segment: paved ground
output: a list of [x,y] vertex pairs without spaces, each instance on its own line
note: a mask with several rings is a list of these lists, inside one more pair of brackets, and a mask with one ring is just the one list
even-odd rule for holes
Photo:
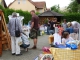
[[[38,39],[38,49],[35,50],[31,49],[28,50],[30,51],[26,52],[24,50],[22,51],[23,55],[19,56],[14,56],[16,55],[12,56],[11,54],[11,51],[3,51],[3,54],[1,58],[0,56],[0,60],[34,60],[36,56],[37,57],[41,52],[42,54],[42,47],[46,46],[49,47],[50,46],[48,42],[48,35],[43,35],[45,36],[40,36]],[[29,48],[31,48],[33,45],[33,40],[30,40],[31,46]]]

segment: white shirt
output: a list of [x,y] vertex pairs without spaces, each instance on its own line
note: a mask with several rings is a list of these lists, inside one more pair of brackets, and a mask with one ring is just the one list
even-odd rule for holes
[[57,33],[55,33],[54,35],[53,33],[54,39],[53,45],[55,45],[55,43],[61,44],[61,36]]
[[71,37],[70,37],[66,39],[64,38],[62,38],[62,44],[66,44],[67,41],[75,40]]
[[29,45],[30,43],[30,41],[29,41],[27,36],[23,34],[21,34],[21,37],[24,44]]

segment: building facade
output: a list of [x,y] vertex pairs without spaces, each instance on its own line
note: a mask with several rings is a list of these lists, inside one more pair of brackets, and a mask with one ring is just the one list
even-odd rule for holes
[[29,11],[34,10],[37,12],[41,13],[45,11],[46,9],[46,3],[44,1],[40,2],[34,2],[30,0],[15,0],[11,3],[10,3],[8,7],[11,9],[19,10],[31,12]]

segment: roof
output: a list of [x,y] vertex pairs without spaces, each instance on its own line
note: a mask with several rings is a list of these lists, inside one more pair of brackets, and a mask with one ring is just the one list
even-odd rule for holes
[[[43,1],[39,2],[34,2],[31,0],[27,0],[30,2],[37,8],[44,8],[45,5],[46,7],[46,2]],[[8,5],[8,7],[12,5],[16,0],[13,1],[13,2]]]
[[5,8],[7,8],[7,6],[5,0],[2,0],[2,2]]
[[47,4],[43,1],[41,2],[32,2],[36,8],[44,8],[46,5]]
[[63,16],[63,15],[53,11],[49,10],[47,11],[46,11],[38,15],[39,16]]
[[17,0],[15,0],[9,4],[8,7],[9,7]]

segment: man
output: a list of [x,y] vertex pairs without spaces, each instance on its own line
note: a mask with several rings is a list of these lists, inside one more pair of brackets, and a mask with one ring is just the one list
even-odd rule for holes
[[31,25],[31,30],[34,29],[36,31],[34,33],[35,35],[33,39],[34,45],[32,48],[32,49],[36,49],[37,47],[37,39],[39,26],[39,17],[36,15],[34,10],[33,10],[30,12],[32,16]]
[[49,18],[48,17],[47,29],[47,35],[51,34],[49,32],[50,28],[50,24],[51,22]]
[[54,19],[54,29],[55,33],[58,33],[58,22],[56,16]]
[[54,23],[53,19],[50,23],[50,27],[49,34],[54,34]]
[[63,21],[65,22],[62,23],[62,27],[64,28],[64,32],[65,31],[67,27],[67,23],[65,18]]
[[19,29],[21,34],[22,31],[20,21],[17,17],[17,13],[15,11],[13,14],[12,12],[12,17],[9,21],[9,22],[8,26],[11,37],[11,43],[12,55],[15,55],[15,53],[17,57],[18,56],[22,55],[20,52],[20,47],[19,42],[21,38],[20,37],[16,37],[15,35],[15,31],[18,29]]

